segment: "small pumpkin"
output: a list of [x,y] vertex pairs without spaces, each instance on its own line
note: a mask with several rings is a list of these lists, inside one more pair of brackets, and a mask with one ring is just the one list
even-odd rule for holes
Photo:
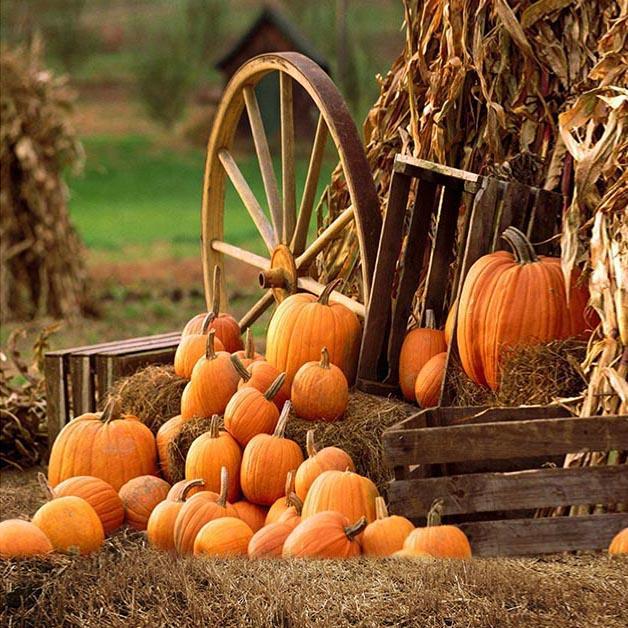
[[284,512],[292,508],[300,515],[303,505],[301,499],[295,494],[295,470],[290,470],[286,476],[284,495],[277,499],[268,510],[265,522],[267,524],[276,522]]
[[273,400],[285,382],[285,373],[281,373],[264,393],[252,387],[245,387],[237,390],[227,405],[224,415],[224,422],[225,428],[241,446],[245,447],[254,436],[261,433],[270,434],[275,430],[279,416],[279,412]]
[[442,352],[429,359],[420,371],[417,377],[415,385],[415,395],[417,403],[423,408],[428,408],[437,406],[440,398],[441,389],[445,374],[447,358],[447,352]]
[[296,469],[303,462],[303,455],[301,449],[297,443],[289,439],[285,438],[284,434],[290,411],[290,402],[286,402],[280,416],[276,427],[272,435],[264,434],[258,434],[250,440],[244,451],[240,473],[240,481],[242,490],[247,500],[260,505],[270,505],[284,493],[284,480],[289,470]]
[[63,428],[55,440],[51,450],[48,474],[49,483],[54,487],[65,479],[76,476],[93,476],[101,479],[109,484],[117,491],[129,480],[137,476],[157,473],[157,451],[154,437],[150,429],[135,417],[128,415],[123,417],[120,413],[118,398],[110,398],[103,412],[87,413],[75,418]]
[[[205,318],[201,329],[199,333],[184,335],[181,338],[175,354],[174,363],[174,367],[176,375],[189,379],[196,363],[205,353],[207,338],[210,325],[214,317],[213,313],[208,313]],[[224,345],[218,338],[214,338],[214,347],[216,351],[224,351]]]
[[628,526],[616,534],[609,545],[608,551],[609,555],[613,555],[628,554]]
[[0,558],[5,559],[25,558],[47,554],[53,552],[53,547],[47,535],[35,524],[21,519],[9,519],[4,521],[0,522]]
[[181,401],[181,415],[184,421],[195,417],[208,417],[214,414],[222,414],[228,402],[237,389],[239,378],[231,362],[231,355],[225,351],[216,352],[214,343],[215,329],[208,332],[205,355],[199,359],[193,370],[190,381],[184,390]]
[[293,380],[291,391],[291,398],[296,414],[301,418],[309,420],[335,421],[342,418],[347,408],[349,393],[347,380],[341,369],[330,363],[329,354],[327,348],[323,347],[320,361],[314,361],[303,364],[296,373]]
[[284,543],[282,553],[283,557],[300,558],[325,559],[351,558],[361,555],[361,546],[357,536],[366,528],[367,522],[366,518],[362,517],[352,524],[348,518],[340,512],[332,511],[322,511],[304,520],[289,534]]
[[255,533],[264,526],[267,513],[267,509],[265,507],[254,504],[245,500],[241,500],[232,504],[235,510],[238,518],[242,519]]
[[156,444],[158,453],[159,465],[163,476],[168,482],[172,482],[173,477],[170,472],[168,449],[170,445],[179,432],[184,422],[181,415],[177,415],[164,423],[159,429],[156,435]]
[[89,503],[80,497],[69,496],[55,498],[41,506],[34,515],[32,521],[49,539],[54,549],[58,552],[88,554],[97,550],[103,545],[105,536],[102,524],[96,512]]
[[330,296],[341,280],[337,279],[328,284],[319,297],[305,293],[293,294],[282,301],[275,312],[268,326],[266,356],[267,361],[281,371],[286,371],[287,381],[291,387],[295,375],[301,366],[307,362],[318,360],[323,346],[328,348],[330,361],[343,371],[348,382],[354,383],[361,335],[361,326],[356,314],[342,304],[329,301]]
[[255,351],[255,347],[253,335],[250,327],[246,329],[245,340],[245,348],[242,350],[234,352],[233,356],[237,357],[245,368],[249,366],[252,362],[264,360],[264,356],[261,354]]
[[219,492],[221,488],[221,467],[226,467],[229,479],[227,498],[231,502],[236,500],[240,494],[240,485],[239,478],[242,455],[240,447],[235,439],[227,432],[219,430],[219,415],[214,415],[211,421],[209,431],[196,438],[192,443],[186,456],[185,473],[186,479],[203,478],[207,490]]
[[195,540],[193,551],[196,556],[201,555],[223,557],[246,556],[249,543],[254,534],[251,529],[243,520],[233,517],[224,517],[207,522],[199,532]]
[[376,497],[376,520],[369,524],[365,529],[361,539],[364,555],[377,556],[390,556],[403,548],[404,541],[414,529],[414,525],[404,517],[396,515],[389,516],[383,496]]
[[129,526],[139,531],[145,530],[151,513],[158,504],[167,498],[170,486],[165,480],[151,475],[135,477],[120,488],[119,496],[124,506],[126,514],[126,521]]
[[248,546],[248,556],[251,558],[277,558],[281,557],[285,541],[289,535],[301,521],[301,517],[296,514],[296,510],[292,508],[281,515],[278,520],[265,526],[257,531],[251,539]]
[[436,500],[429,511],[427,519],[427,527],[417,528],[408,535],[403,545],[403,549],[413,554],[427,553],[432,556],[438,558],[470,559],[473,554],[467,537],[458,527],[450,525],[441,525],[441,520],[444,502],[440,500]]
[[[200,489],[204,483],[202,479],[196,479],[194,480],[184,481],[173,486],[166,499],[161,502],[154,508],[149,517],[146,529],[148,542],[152,546],[167,551],[174,551],[175,547],[174,542],[174,530],[176,519],[184,503],[193,489]],[[172,493],[172,490],[177,488],[176,492]]]
[[[281,373],[273,366],[264,360],[255,361],[245,367],[236,356],[232,356],[232,362],[240,378],[238,385],[238,390],[247,387],[253,387],[263,393],[268,389]],[[285,381],[274,397],[273,401],[280,412],[284,405],[290,398],[290,385]]]
[[343,471],[348,469],[355,472],[355,467],[351,456],[342,449],[335,447],[326,447],[320,450],[316,448],[313,430],[308,430],[306,434],[306,449],[308,457],[299,467],[296,472],[295,479],[295,491],[301,501],[305,500],[308,490],[315,479],[324,471],[333,470]]
[[399,360],[399,382],[404,397],[410,401],[415,401],[415,385],[418,374],[429,359],[438,354],[447,350],[445,334],[442,330],[435,329],[435,322],[433,310],[426,310],[426,326],[412,329],[406,334],[401,348]]

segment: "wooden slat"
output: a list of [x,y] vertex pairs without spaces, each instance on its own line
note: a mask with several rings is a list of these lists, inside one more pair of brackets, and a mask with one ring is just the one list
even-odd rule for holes
[[466,186],[466,190],[473,191],[482,178],[480,175],[462,170],[416,158],[406,155],[397,155],[393,166],[395,171],[426,181],[462,189]]
[[607,548],[612,538],[622,529],[628,526],[628,513],[615,513],[570,517],[556,517],[465,523],[458,525],[468,536],[475,556],[510,556],[584,550],[603,550]]
[[78,416],[95,410],[95,384],[91,367],[90,355],[84,355],[80,353],[69,356],[69,372],[71,384],[72,410],[73,416]]
[[249,327],[260,317],[261,317],[268,308],[275,303],[275,302],[272,290],[268,290],[250,309],[239,322],[240,331],[242,332]]
[[270,268],[270,260],[259,255],[255,254],[223,241],[213,240],[211,244],[211,249],[221,252],[256,268],[264,270]]
[[504,473],[483,473],[391,482],[388,488],[388,495],[392,510],[411,518],[425,517],[435,499],[440,498],[444,499],[444,514],[448,515],[511,510],[520,510],[583,504],[611,504],[621,502],[628,494],[628,465],[623,465],[575,468],[553,468]]
[[293,97],[293,86],[292,79],[288,74],[280,72],[280,97],[282,164],[282,207],[283,213],[281,241],[287,245],[290,241],[294,232],[296,217],[296,189],[294,143],[294,120]]
[[[535,205],[532,211],[527,231],[528,238],[534,243],[547,241],[560,231],[563,201],[562,195],[542,189],[537,191]],[[559,240],[558,239],[535,246],[536,253],[547,255],[556,255],[560,253]]]
[[491,252],[495,250],[509,250],[509,248],[501,238],[501,235],[507,227],[513,226],[525,232],[529,220],[529,216],[536,196],[535,193],[536,189],[514,181],[511,181],[506,184],[501,206],[495,222],[496,226],[490,250]]
[[71,419],[67,385],[66,362],[65,356],[58,356],[46,355],[44,358],[44,368],[46,391],[46,411],[47,429],[49,446],[51,446],[56,437],[63,427]]
[[529,457],[592,451],[608,451],[614,449],[628,449],[628,415],[618,416],[608,416],[517,421],[498,423],[487,423],[384,432],[383,438],[386,455],[394,465],[406,464],[426,464],[495,459],[499,460],[524,456]]

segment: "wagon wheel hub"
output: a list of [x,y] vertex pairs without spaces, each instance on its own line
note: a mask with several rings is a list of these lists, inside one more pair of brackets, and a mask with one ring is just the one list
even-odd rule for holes
[[297,281],[298,277],[295,259],[289,247],[283,244],[278,244],[272,252],[269,269],[260,271],[259,276],[259,283],[262,288],[271,290],[276,301],[280,302],[292,294],[296,293],[298,285]]

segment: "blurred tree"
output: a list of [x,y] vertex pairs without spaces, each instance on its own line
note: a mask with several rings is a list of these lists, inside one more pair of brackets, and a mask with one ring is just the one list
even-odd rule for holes
[[223,37],[227,7],[225,0],[186,0],[185,12],[187,36],[186,40],[189,47],[190,53],[198,68],[210,64]]

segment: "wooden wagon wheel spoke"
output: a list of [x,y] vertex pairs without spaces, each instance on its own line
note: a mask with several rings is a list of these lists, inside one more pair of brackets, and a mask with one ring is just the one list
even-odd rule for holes
[[[330,294],[330,301],[333,302],[341,303],[357,314],[359,316],[363,318],[365,314],[365,308],[364,304],[358,302],[348,297],[340,292],[334,290]],[[319,295],[324,291],[325,285],[318,282],[316,280],[309,277],[299,277],[297,281],[299,288],[317,295]]]
[[291,77],[284,73],[280,73],[280,103],[281,125],[281,141],[283,218],[282,225],[282,235],[281,240],[283,244],[288,244],[293,234],[295,226],[296,198],[295,162],[294,144],[295,140],[294,133],[294,113],[292,81]]
[[270,263],[269,259],[259,255],[252,253],[241,248],[223,241],[217,240],[212,240],[211,245],[212,249],[230,256],[256,268],[265,269],[269,267]]
[[253,306],[239,322],[240,329],[244,330],[252,325],[275,301],[272,290],[268,290]]

